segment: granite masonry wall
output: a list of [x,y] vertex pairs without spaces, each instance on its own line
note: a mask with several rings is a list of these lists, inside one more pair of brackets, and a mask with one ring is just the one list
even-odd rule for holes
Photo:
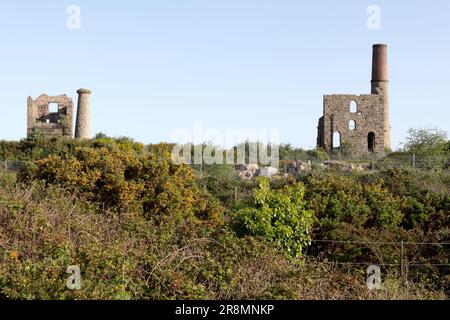
[[[32,97],[28,97],[27,106],[27,134],[30,134],[34,132],[39,131],[48,136],[59,136],[72,137],[73,105],[73,100],[66,95],[50,96],[46,94],[43,94],[33,101]],[[56,112],[50,112],[50,106],[53,103],[58,105]]]
[[[319,120],[318,135],[318,146],[328,150],[332,150],[334,146],[345,145],[356,155],[365,155],[370,153],[385,154],[385,133],[384,96],[371,94],[363,95],[356,95],[344,94],[342,95],[325,95],[323,101],[324,116]],[[351,110],[351,101],[356,102],[356,110]]]

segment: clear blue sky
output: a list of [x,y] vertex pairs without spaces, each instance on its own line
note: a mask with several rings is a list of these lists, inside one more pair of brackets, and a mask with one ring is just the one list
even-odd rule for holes
[[[371,46],[375,43],[389,44],[390,63],[392,136],[394,146],[405,139],[407,128],[431,124],[450,132],[450,0],[417,1],[351,0],[344,1],[254,0],[229,0],[89,1],[85,0],[61,1],[8,1],[0,2],[0,37],[1,41],[0,78],[0,139],[22,139],[26,132],[26,99],[28,95],[35,97],[45,92],[51,95],[66,93],[76,99],[76,88],[87,87],[93,91],[92,102],[93,131],[116,136],[125,135],[146,143],[170,140],[174,130],[182,128],[191,129],[194,121],[201,120],[206,128],[256,128],[279,129],[282,141],[304,148],[315,146],[317,120],[322,112],[322,95],[333,93],[370,93]],[[72,4],[81,6],[81,30],[70,30],[66,27],[67,7]],[[368,5],[378,5],[382,11],[380,30],[368,30],[366,23],[369,16],[366,12]]]

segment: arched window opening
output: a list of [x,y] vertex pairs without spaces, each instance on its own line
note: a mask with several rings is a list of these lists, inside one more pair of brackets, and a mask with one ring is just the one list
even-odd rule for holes
[[337,131],[333,133],[333,149],[338,148],[342,147],[341,146],[341,134]]
[[349,123],[349,130],[352,130],[350,131],[356,130],[356,122],[354,120],[350,120]]
[[350,112],[352,113],[356,113],[357,111],[357,105],[356,100],[355,102],[354,100],[350,102]]
[[374,152],[375,150],[375,133],[371,132],[368,135],[368,148],[369,152]]

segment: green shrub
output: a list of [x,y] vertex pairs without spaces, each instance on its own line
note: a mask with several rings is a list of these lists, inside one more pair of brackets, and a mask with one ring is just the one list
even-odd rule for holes
[[308,156],[319,161],[322,161],[329,160],[329,156],[327,152],[323,149],[322,148],[318,148],[314,150],[307,151]]
[[244,229],[251,235],[256,236],[260,236],[268,242],[284,249],[288,255],[294,258],[301,257],[302,251],[310,242],[310,235],[312,230],[313,218],[312,212],[305,209],[304,192],[305,194],[304,186],[300,183],[296,183],[291,186],[286,186],[279,190],[271,190],[268,179],[259,179],[259,189],[254,191],[253,202],[253,206],[242,209],[238,212],[237,217]]
[[399,226],[402,221],[403,215],[400,209],[402,204],[402,200],[394,196],[385,188],[379,183],[365,181],[361,178],[335,174],[324,174],[320,173],[310,175],[306,181],[306,198],[309,208],[315,212],[319,221],[319,226],[324,231],[338,228],[342,223],[351,224],[356,227],[365,228],[381,228],[394,229]]
[[95,147],[77,147],[72,155],[64,156],[54,155],[32,162],[27,162],[20,174],[20,181],[24,183],[30,183],[34,181],[43,181],[48,185],[57,185],[89,201],[99,203],[112,209],[120,209],[137,206],[142,210],[144,216],[150,218],[170,214],[181,214],[186,218],[190,217],[211,225],[218,225],[222,223],[222,206],[208,194],[199,189],[191,169],[185,165],[177,165],[171,162],[170,153],[166,152],[160,154],[142,153],[139,146],[135,147],[128,142],[124,143],[101,139],[93,142]]
[[[450,177],[445,171],[387,170],[362,173],[314,172],[298,176],[304,183],[297,183],[292,179],[260,180],[256,182],[241,182],[231,166],[204,166],[203,178],[196,177],[190,167],[173,164],[169,156],[174,145],[164,144],[145,146],[127,138],[113,139],[101,134],[88,141],[69,140],[34,135],[17,143],[0,142],[0,153],[11,159],[27,160],[17,182],[15,174],[0,172],[0,298],[19,299],[302,299],[443,298],[442,291],[449,290],[448,267],[411,268],[408,272],[408,288],[404,287],[395,266],[383,271],[385,288],[374,293],[365,288],[365,270],[347,265],[340,267],[326,261],[381,264],[399,263],[401,256],[399,242],[450,242]],[[449,264],[449,246],[411,245],[405,247],[403,258],[407,262]],[[82,289],[77,291],[66,289],[68,265],[80,265],[82,273]],[[286,157],[312,157],[311,153],[286,145],[283,152]],[[311,238],[358,241],[353,243],[311,243]],[[233,200],[236,185],[238,189],[238,204]],[[231,219],[230,224],[224,221],[228,215]]]

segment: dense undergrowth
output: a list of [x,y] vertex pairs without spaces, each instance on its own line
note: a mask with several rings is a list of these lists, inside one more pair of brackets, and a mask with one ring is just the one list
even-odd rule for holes
[[[449,246],[435,244],[450,241],[450,182],[448,170],[383,169],[358,173],[317,170],[294,177],[248,182],[239,179],[231,166],[204,166],[201,177],[190,166],[173,164],[170,158],[171,146],[164,144],[145,146],[126,138],[118,139],[99,136],[91,141],[70,141],[37,137],[17,142],[0,144],[0,155],[4,158],[23,160],[24,164],[19,173],[0,172],[0,297],[11,299],[446,299],[449,294]],[[368,265],[382,266],[382,289],[369,291],[366,284]],[[79,265],[82,273],[82,285],[80,291],[66,288],[67,266]]]

